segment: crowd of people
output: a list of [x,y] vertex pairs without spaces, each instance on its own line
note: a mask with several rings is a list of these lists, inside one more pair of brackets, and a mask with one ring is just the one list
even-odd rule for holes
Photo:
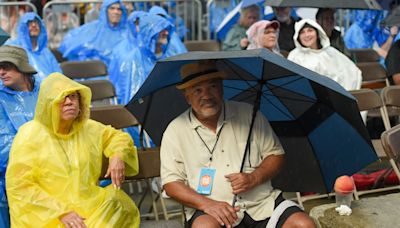
[[[20,227],[138,227],[140,222],[139,211],[132,200],[120,189],[125,177],[138,174],[138,160],[135,145],[130,135],[89,119],[91,95],[90,89],[64,76],[56,59],[48,47],[48,31],[40,16],[31,12],[23,15],[19,21],[17,36],[0,48],[0,123],[3,127],[0,133],[0,225]],[[226,74],[218,70],[215,61],[207,60],[186,64],[181,69],[182,84],[177,85],[191,107],[171,122],[164,134],[161,145],[161,176],[163,187],[168,195],[187,207],[186,215],[188,227],[264,227],[268,224],[273,224],[277,227],[316,227],[311,218],[296,204],[283,198],[281,192],[271,186],[271,180],[279,171],[284,161],[284,150],[265,117],[260,113],[256,115],[252,145],[251,166],[245,166],[243,173],[237,173],[249,129],[252,109],[250,105],[236,102],[224,101],[222,82]],[[118,104],[126,105],[139,89],[158,60],[187,52],[171,16],[161,6],[154,6],[148,11],[134,11],[130,15],[121,0],[105,0],[99,9],[99,17],[79,27],[73,24],[61,32],[63,38],[56,41],[60,44],[59,49],[65,59],[82,61],[95,59],[103,61],[107,67],[110,81],[115,85]],[[292,15],[290,7],[274,8],[275,16],[268,20],[263,19],[259,5],[253,5],[242,9],[239,21],[228,33],[221,47],[226,51],[264,48],[335,81],[347,90],[361,89],[361,72],[352,60],[348,50],[350,41],[334,28],[334,9],[319,9],[315,20],[300,18]],[[396,60],[400,46],[400,41],[394,42],[390,51],[385,45],[393,42],[397,28],[393,28],[389,37],[381,43],[388,51],[386,62],[394,83],[400,82],[400,70]],[[104,157],[108,158],[108,169],[105,177],[111,177],[112,185],[103,188],[98,185]],[[234,205],[230,204],[235,196],[239,197]]]

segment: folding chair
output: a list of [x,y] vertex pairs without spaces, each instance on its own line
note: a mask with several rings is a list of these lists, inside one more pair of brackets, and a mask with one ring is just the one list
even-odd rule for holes
[[361,70],[362,74],[362,88],[372,88],[370,89],[382,88],[388,86],[389,86],[389,82],[387,79],[386,71],[382,65],[378,62],[362,62],[356,64],[359,69]]
[[83,81],[78,82],[90,88],[92,93],[92,97],[91,102],[92,106],[107,105],[113,104],[117,104],[117,101],[115,89],[113,84],[108,80],[87,80]]
[[396,117],[396,122],[399,123],[400,109],[400,86],[396,85],[397,86],[390,86],[383,88],[381,92],[381,96],[384,106],[384,110],[386,114],[385,119],[385,126],[386,130],[390,129],[391,125],[389,117]]
[[[358,107],[360,111],[364,111],[379,110],[380,116],[384,123],[387,117],[382,100],[379,94],[374,91],[375,90],[369,89],[362,89],[360,90],[356,90],[350,91],[357,100]],[[393,186],[388,186],[390,187],[385,187],[381,188],[366,190],[359,190],[355,189],[354,194],[355,199],[358,200],[360,195],[392,190],[398,188]],[[386,155],[380,139],[372,139],[371,141],[378,156],[381,160],[378,162],[383,162],[382,159],[387,157]],[[385,128],[386,130],[389,128]]]
[[67,59],[66,59],[62,56],[62,52],[61,54],[57,49],[54,48],[51,48],[50,50],[56,59],[58,63],[61,63],[67,61]]
[[219,51],[221,50],[220,43],[214,40],[205,40],[201,41],[187,41],[184,43],[188,51]]
[[380,61],[380,57],[378,53],[373,49],[366,48],[364,49],[351,49],[349,50],[351,54],[353,59],[356,63],[367,62],[378,62]]
[[[127,180],[145,180],[148,186],[146,190],[150,192],[152,200],[153,213],[141,214],[142,217],[154,216],[156,220],[159,220],[157,206],[157,198],[151,188],[151,179],[160,176],[160,167],[159,148],[147,148],[144,150],[138,150],[139,164],[139,175],[132,177],[127,177]],[[113,126],[114,128],[119,129],[135,126],[139,124],[136,118],[122,105],[110,105],[108,106],[104,106],[92,107],[91,110],[90,118],[104,124]],[[164,200],[160,194],[159,198],[165,220],[169,219]],[[103,177],[108,166],[108,160],[103,157],[102,175]],[[146,194],[145,192],[138,205],[139,208]],[[133,187],[129,184],[130,192],[133,192]],[[158,192],[162,192],[159,186],[157,184]],[[141,188],[140,184],[138,188]]]
[[95,77],[106,76],[108,75],[107,68],[105,64],[102,61],[98,60],[91,60],[87,61],[71,61],[61,62],[60,66],[64,74],[68,77],[75,80],[80,79],[86,79]]
[[[384,150],[385,151],[387,156],[390,160],[389,160],[394,171],[395,171],[396,175],[400,182],[400,170],[399,172],[400,164],[400,125],[397,125],[392,128],[382,133],[381,138]],[[400,189],[400,185],[396,186]]]

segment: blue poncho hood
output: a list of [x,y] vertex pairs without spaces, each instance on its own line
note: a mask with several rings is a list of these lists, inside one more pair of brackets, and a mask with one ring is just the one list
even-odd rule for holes
[[[40,17],[35,13],[30,12],[23,15],[20,20],[18,27],[18,35],[16,39],[6,42],[7,45],[12,45],[22,47],[27,53],[29,59],[29,63],[36,69],[37,73],[35,76],[39,83],[46,77],[51,73],[56,72],[61,72],[60,67],[56,59],[52,53],[47,47],[48,40],[47,39],[47,32],[44,23]],[[39,21],[40,31],[39,35],[37,39],[38,47],[33,51],[31,40],[29,33],[28,23],[33,20]]]
[[[64,54],[62,56],[70,60],[78,60],[99,59],[107,64],[109,63],[111,54],[114,47],[121,41],[126,38],[127,28],[126,24],[127,18],[127,12],[125,7],[120,0],[105,0],[100,10],[100,14],[99,19],[83,25],[82,26],[71,31],[65,36],[63,41],[60,46],[59,51]],[[111,26],[108,20],[108,15],[107,11],[110,6],[115,3],[119,3],[122,11],[121,20],[117,26]]]

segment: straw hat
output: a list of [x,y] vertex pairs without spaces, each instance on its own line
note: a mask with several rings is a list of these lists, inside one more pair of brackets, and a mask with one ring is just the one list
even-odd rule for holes
[[37,72],[29,63],[28,57],[26,51],[23,49],[19,47],[13,46],[9,46],[5,45],[7,46],[1,46],[0,49],[0,62],[9,62],[15,65],[20,72],[24,73],[33,74],[37,73]]
[[203,60],[205,61],[200,61],[192,63],[187,64],[181,67],[180,71],[182,80],[182,82],[176,86],[179,89],[185,89],[194,85],[200,82],[213,79],[224,79],[226,76],[225,72],[220,71],[217,69],[216,62],[211,60]]

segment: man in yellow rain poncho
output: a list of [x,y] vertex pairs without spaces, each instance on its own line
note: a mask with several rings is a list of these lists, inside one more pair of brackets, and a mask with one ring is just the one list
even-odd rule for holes
[[[6,177],[6,188],[9,201],[12,227],[108,227],[139,227],[139,212],[132,200],[119,188],[124,179],[124,175],[131,176],[138,173],[138,162],[136,150],[129,135],[113,128],[89,119],[91,94],[90,89],[71,80],[59,73],[53,73],[42,82],[39,94],[34,120],[27,123],[20,128],[13,142]],[[98,187],[98,182],[101,172],[103,155],[109,159],[109,165],[107,173],[111,177],[113,184],[105,188]]]

